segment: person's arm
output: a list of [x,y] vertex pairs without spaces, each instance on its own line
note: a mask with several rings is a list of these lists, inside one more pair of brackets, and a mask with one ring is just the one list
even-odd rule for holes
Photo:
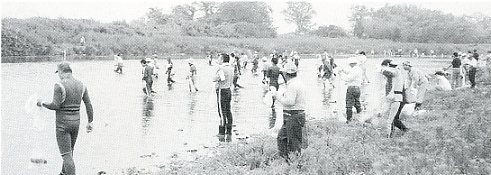
[[84,87],[84,92],[82,98],[83,101],[86,107],[86,111],[88,119],[88,121],[90,124],[93,120],[93,109],[89,95],[88,91],[86,87]]
[[88,119],[88,123],[86,127],[88,133],[92,132],[93,126],[92,124],[93,120],[93,109],[90,98],[88,92],[87,88],[84,85],[84,90],[83,94],[82,99],[85,105],[86,109],[86,111]]
[[55,83],[54,87],[54,91],[53,98],[52,102],[46,102],[39,100],[37,105],[46,107],[47,109],[54,110],[60,109],[61,103],[63,103],[65,99],[66,95],[65,90],[62,84],[60,83]]
[[382,67],[382,71],[381,71],[384,76],[389,77],[394,77],[396,73],[396,71],[389,69],[391,68],[386,68]]

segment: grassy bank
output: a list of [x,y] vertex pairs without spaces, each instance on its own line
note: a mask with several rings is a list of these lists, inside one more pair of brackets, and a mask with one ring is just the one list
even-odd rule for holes
[[427,112],[416,116],[402,115],[402,120],[411,130],[404,134],[397,130],[395,137],[389,139],[385,137],[385,132],[371,127],[364,127],[362,123],[347,124],[334,120],[321,120],[309,121],[307,125],[309,145],[299,156],[293,156],[290,166],[278,155],[275,137],[261,135],[257,135],[248,140],[228,143],[222,148],[216,148],[216,156],[196,156],[193,161],[176,160],[168,165],[162,166],[160,171],[152,174],[491,174],[491,109],[488,105],[491,100],[491,86],[481,84],[475,89],[464,89],[445,92],[428,91],[423,107]]
[[179,58],[183,55],[204,55],[209,52],[214,54],[222,52],[229,53],[234,51],[238,53],[250,51],[257,51],[263,54],[269,55],[274,49],[281,53],[285,50],[291,51],[294,50],[301,54],[315,54],[322,53],[327,50],[329,53],[341,55],[346,54],[354,54],[356,50],[363,50],[370,54],[372,49],[376,55],[383,55],[385,51],[392,50],[394,54],[398,49],[402,49],[402,54],[407,55],[413,50],[417,48],[419,53],[424,53],[428,55],[432,49],[437,56],[449,55],[456,51],[460,51],[464,52],[476,49],[483,55],[491,46],[491,44],[461,44],[439,43],[405,43],[395,42],[388,40],[363,39],[353,38],[327,38],[312,36],[284,35],[273,38],[228,38],[176,36],[158,35],[151,37],[121,37],[109,35],[100,35],[86,35],[86,38],[92,38],[91,42],[87,42],[85,46],[81,46],[70,44],[65,45],[61,44],[56,46],[53,52],[58,55],[32,56],[14,56],[2,55],[2,63],[24,62],[57,61],[63,58],[63,50],[66,51],[67,60],[86,60],[111,59],[111,55],[122,53],[124,59],[133,59],[139,57],[149,57],[154,54],[159,55],[164,58],[168,57]]

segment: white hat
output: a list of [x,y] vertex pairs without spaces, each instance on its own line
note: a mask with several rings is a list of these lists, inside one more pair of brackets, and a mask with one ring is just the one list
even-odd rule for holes
[[351,57],[347,59],[348,64],[355,63],[356,63],[359,61],[355,58],[357,57]]
[[193,58],[189,58],[188,61],[189,64],[194,64],[194,59]]

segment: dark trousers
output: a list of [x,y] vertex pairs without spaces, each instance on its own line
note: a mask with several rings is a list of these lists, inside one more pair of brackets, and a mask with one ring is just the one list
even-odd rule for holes
[[115,72],[122,73],[123,69],[122,71],[122,66],[118,65],[115,71]]
[[176,81],[172,80],[172,78],[171,71],[168,71],[167,78],[167,83],[173,83]]
[[405,102],[400,102],[398,110],[395,116],[394,117],[392,124],[392,128],[390,129],[393,129],[393,127],[396,127],[400,129],[401,130],[405,131],[407,128],[402,122],[399,118],[400,118],[400,115],[403,108],[405,104]]
[[233,83],[234,87],[241,87],[237,82],[239,78],[239,76],[234,75],[233,79]]
[[302,143],[302,128],[305,124],[305,114],[303,110],[284,110],[283,113],[283,124],[278,134],[277,138],[277,142],[280,156],[285,157],[288,161],[288,156],[289,152],[299,152],[300,154]]
[[357,111],[357,113],[361,112],[362,108],[361,109],[360,97],[361,91],[360,93],[360,88],[357,86],[350,86],[347,88],[346,99],[346,110],[347,120],[350,121],[351,121],[353,113],[352,110],[353,107],[355,107]]
[[231,110],[231,90],[228,88],[224,89],[216,89],[217,95],[218,111],[220,119],[219,132],[220,135],[228,134],[232,134],[231,133],[233,122],[233,121]]
[[469,80],[471,84],[471,88],[474,88],[476,84],[475,79],[477,69],[474,67],[470,67],[468,74],[469,73],[468,77],[469,75]]
[[151,95],[149,94],[153,92],[152,84],[153,86],[153,80],[146,80],[145,83],[146,81],[146,86],[147,87],[143,88],[144,93],[148,95]]

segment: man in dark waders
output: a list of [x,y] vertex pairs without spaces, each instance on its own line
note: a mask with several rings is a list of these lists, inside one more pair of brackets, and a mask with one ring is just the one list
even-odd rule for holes
[[68,62],[64,62],[59,64],[56,72],[60,78],[60,82],[55,83],[54,88],[54,93],[52,102],[45,102],[38,99],[37,106],[56,111],[56,137],[60,153],[63,159],[62,169],[60,175],[75,175],[75,164],[73,158],[74,147],[78,136],[80,121],[80,111],[81,101],[83,101],[85,105],[88,121],[86,128],[88,133],[92,132],[93,127],[92,123],[93,119],[93,109],[86,86],[80,81],[76,79],[72,76],[72,70]]
[[215,83],[216,94],[217,92],[218,111],[220,119],[219,132],[218,136],[220,141],[224,141],[223,140],[226,133],[229,139],[232,131],[233,120],[231,110],[231,87],[233,82],[234,72],[234,67],[229,63],[230,59],[229,55],[224,53],[220,54],[218,59],[219,67],[218,71],[217,71],[213,80],[216,84]]
[[273,98],[274,98],[283,105],[283,124],[278,134],[277,138],[277,142],[280,156],[284,157],[288,163],[289,159],[288,153],[292,152],[300,153],[302,144],[302,128],[305,124],[305,113],[304,111],[306,103],[306,92],[307,88],[303,83],[300,78],[297,78],[297,66],[293,63],[288,63],[284,66],[283,73],[284,77],[286,80],[286,89],[284,93],[280,94],[273,92]]

